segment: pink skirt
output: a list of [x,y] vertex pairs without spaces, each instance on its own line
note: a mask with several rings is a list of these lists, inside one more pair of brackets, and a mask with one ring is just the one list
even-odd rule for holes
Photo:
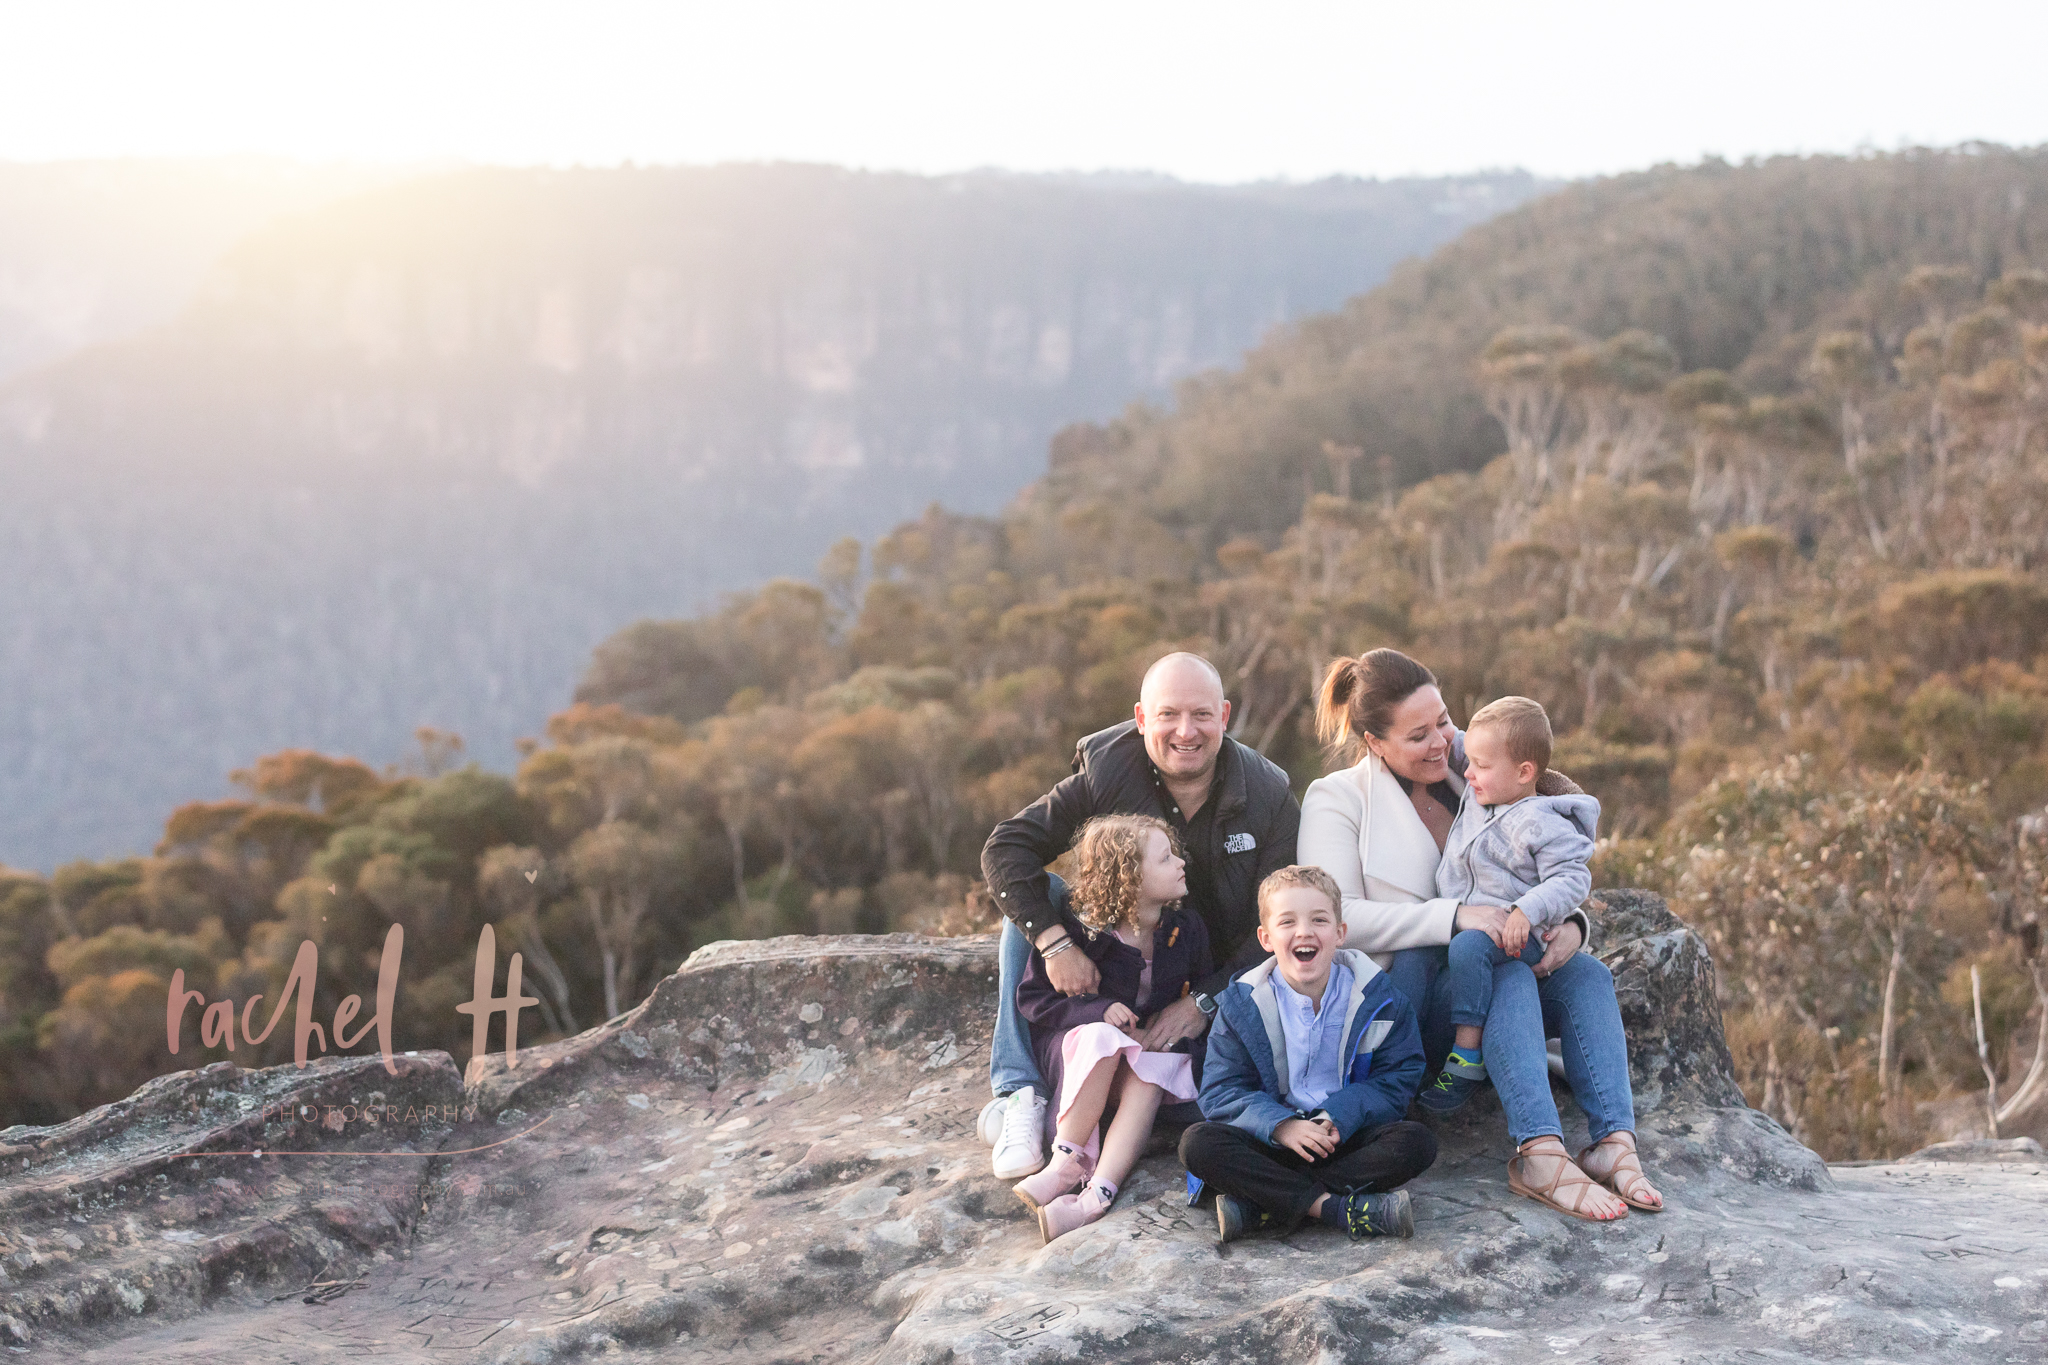
[[[1107,1023],[1095,1022],[1071,1028],[1061,1038],[1062,1072],[1058,1101],[1048,1114],[1048,1138],[1069,1111],[1079,1091],[1096,1066],[1122,1056],[1139,1079],[1157,1086],[1165,1092],[1164,1103],[1197,1099],[1192,1070],[1192,1059],[1184,1054],[1146,1051],[1140,1042]],[[1100,1124],[1091,1134],[1083,1151],[1091,1160],[1099,1154]]]

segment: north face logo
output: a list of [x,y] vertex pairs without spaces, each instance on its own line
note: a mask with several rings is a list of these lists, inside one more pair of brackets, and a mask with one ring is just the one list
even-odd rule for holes
[[1240,832],[1228,836],[1224,841],[1223,848],[1226,854],[1234,854],[1253,850],[1257,846],[1253,835],[1247,832]]

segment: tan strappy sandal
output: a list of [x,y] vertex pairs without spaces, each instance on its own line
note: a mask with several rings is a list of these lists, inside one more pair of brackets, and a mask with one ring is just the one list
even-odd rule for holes
[[[1532,1139],[1508,1161],[1509,1187],[1512,1193],[1529,1198],[1570,1216],[1598,1223],[1612,1223],[1628,1216],[1626,1207],[1609,1219],[1583,1210],[1585,1189],[1598,1187],[1597,1183],[1577,1168],[1560,1140],[1553,1135]],[[1522,1167],[1530,1157],[1555,1157],[1558,1163],[1549,1182],[1540,1189],[1522,1179]],[[1560,1190],[1569,1196],[1569,1204],[1559,1197]]]
[[1633,1140],[1624,1145],[1616,1141],[1621,1135],[1617,1132],[1583,1149],[1577,1157],[1582,1170],[1586,1159],[1596,1149],[1612,1144],[1623,1149],[1605,1176],[1595,1176],[1588,1170],[1588,1176],[1610,1190],[1632,1208],[1653,1213],[1662,1212],[1664,1205],[1646,1200],[1640,1192],[1646,1188],[1652,1195],[1659,1193],[1643,1172]]

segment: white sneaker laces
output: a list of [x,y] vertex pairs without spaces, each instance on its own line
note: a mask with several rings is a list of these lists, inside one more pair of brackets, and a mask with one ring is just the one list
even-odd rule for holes
[[1034,1092],[1020,1092],[1006,1105],[1000,1146],[1019,1144],[1031,1145],[1038,1136],[1045,1104]]

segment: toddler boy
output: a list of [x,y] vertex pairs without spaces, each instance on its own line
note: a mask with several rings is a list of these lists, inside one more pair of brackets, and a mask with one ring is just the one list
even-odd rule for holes
[[1225,1243],[1258,1228],[1290,1229],[1304,1217],[1316,1218],[1357,1240],[1374,1235],[1412,1236],[1413,1218],[1409,1192],[1396,1188],[1428,1168],[1436,1156],[1435,1137],[1425,1126],[1402,1119],[1426,1068],[1413,1008],[1365,953],[1344,949],[1339,887],[1319,867],[1291,866],[1274,871],[1260,884],[1258,941],[1273,957],[1243,974],[1222,993],[1209,1035],[1199,1103],[1206,1120],[1185,1130],[1179,1152],[1191,1178],[1216,1187],[1219,1239]]
[[1437,893],[1461,902],[1509,907],[1506,921],[1498,931],[1471,929],[1453,935],[1443,973],[1449,985],[1455,1044],[1440,1074],[1417,1098],[1422,1107],[1441,1114],[1460,1108],[1487,1077],[1481,1051],[1496,967],[1514,959],[1535,967],[1546,949],[1540,930],[1555,927],[1587,896],[1591,883],[1588,859],[1593,851],[1600,809],[1596,798],[1585,795],[1540,796],[1535,788],[1551,757],[1552,733],[1544,708],[1532,699],[1512,695],[1493,701],[1474,715],[1465,733],[1466,791],[1438,867]]

